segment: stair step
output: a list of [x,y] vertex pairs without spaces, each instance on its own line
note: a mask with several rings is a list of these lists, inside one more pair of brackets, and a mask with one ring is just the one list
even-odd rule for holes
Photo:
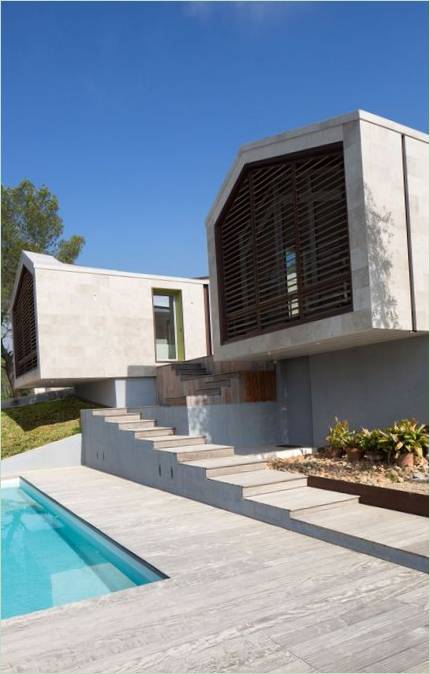
[[240,373],[220,373],[222,374],[211,375],[207,379],[209,383],[217,383],[222,385],[227,384],[231,384],[231,381],[240,377]]
[[141,419],[140,414],[124,414],[116,416],[110,416],[106,418],[105,417],[105,422],[110,423],[117,423],[117,424],[126,422],[137,421],[141,421]]
[[232,446],[211,444],[202,444],[198,445],[191,445],[187,446],[162,448],[164,449],[161,450],[175,454],[178,462],[187,463],[191,461],[198,461],[204,459],[228,457],[234,455],[234,449]]
[[230,387],[231,385],[231,380],[229,379],[218,379],[214,381],[208,380],[203,381],[203,387],[207,388],[222,387]]
[[202,370],[206,371],[207,368],[205,367],[200,363],[191,363],[181,362],[183,363],[178,363],[173,365],[174,369],[177,371],[189,371]]
[[198,374],[197,372],[195,373],[180,374],[180,380],[185,382],[186,381],[192,381],[196,379],[200,379],[206,377],[207,373],[203,372],[199,372]]
[[[184,446],[204,445],[207,439],[203,436],[179,436],[175,435],[166,437],[160,436],[138,438],[152,443],[153,449],[180,448]],[[136,433],[136,438],[141,434]]]
[[125,422],[119,422],[119,426],[120,430],[143,430],[155,427],[156,421],[152,419],[142,419],[138,420]]
[[[263,460],[260,460],[249,463],[237,464],[233,466],[236,473],[250,472],[256,471],[256,467],[264,469],[267,465],[267,462]],[[231,465],[217,468],[207,469],[206,472],[206,477],[211,477],[222,476],[231,474],[232,467]]]
[[160,427],[156,426],[156,427],[140,430],[135,433],[135,437],[139,439],[149,439],[161,437],[174,435],[175,428],[171,427]]
[[307,487],[286,490],[275,493],[269,493],[247,497],[247,500],[255,502],[260,509],[268,506],[285,512],[292,516],[305,511],[310,512],[313,510],[329,509],[339,507],[344,507],[346,503],[358,503],[358,496],[331,491]]
[[95,416],[105,416],[103,417],[114,416],[123,415],[127,413],[127,409],[125,408],[105,408],[101,409],[97,409],[92,411],[92,415]]
[[200,388],[200,386],[197,390],[197,395],[220,396],[221,394],[221,389],[219,388]]
[[166,398],[164,404],[167,406],[182,406],[186,404],[186,397],[184,396],[180,396],[182,397],[178,397]]
[[234,455],[224,458],[215,458],[203,459],[199,461],[193,461],[187,462],[188,465],[202,468],[205,472],[206,477],[211,477],[231,474],[233,469],[235,473],[253,471],[257,468],[262,468],[266,466],[266,459],[259,457],[255,457],[251,455]]
[[229,474],[222,476],[208,478],[214,481],[232,485],[241,489],[243,497],[260,494],[266,494],[286,490],[294,490],[302,487],[306,487],[307,482],[307,478],[300,473],[286,472],[281,473],[267,469],[258,469],[253,471]]
[[395,548],[400,547],[405,550],[428,557],[428,520],[423,517],[361,504],[352,504],[343,510],[339,508],[335,511],[317,510],[294,513],[294,518],[306,525],[331,531],[342,537],[349,537],[375,545],[382,545]]

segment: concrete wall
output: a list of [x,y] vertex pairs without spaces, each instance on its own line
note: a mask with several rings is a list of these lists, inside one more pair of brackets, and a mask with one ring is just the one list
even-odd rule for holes
[[283,361],[278,366],[285,383],[286,399],[279,401],[287,407],[287,434],[289,443],[323,445],[329,428],[335,417],[348,420],[352,428],[385,426],[400,418],[414,417],[423,422],[428,422],[428,339],[424,335],[411,339],[401,340],[302,358]]
[[278,414],[278,406],[276,402],[259,402],[255,403],[222,404],[195,406],[149,406],[144,408],[144,417],[156,419],[159,425],[175,427],[177,435],[205,435],[209,442],[234,445],[238,449],[258,447],[262,445],[277,445],[281,440],[279,433]]
[[364,121],[360,124],[364,191],[366,207],[367,241],[367,260],[369,269],[372,321],[374,328],[412,330],[412,320],[406,216],[402,148],[402,134],[372,123]]
[[191,359],[207,355],[207,346],[204,286],[207,281],[200,280],[127,273],[62,264],[51,257],[24,252],[22,261],[34,275],[37,325],[38,369],[17,379],[17,385],[41,385],[52,386],[66,384],[74,385],[81,380],[154,376],[156,368],[155,343],[152,294],[156,289],[181,291],[182,299],[185,359]]
[[152,405],[156,403],[156,390],[154,377],[136,377],[138,378],[116,379],[110,379],[93,382],[89,382],[75,386],[77,396],[85,400],[110,407],[141,407],[145,405]]
[[[412,317],[415,303],[418,321],[415,329],[426,331],[428,324],[428,259],[425,254],[428,248],[428,138],[425,134],[363,111],[357,112],[253,143],[242,148],[216,199],[207,219],[207,230],[214,354],[216,360],[232,360],[257,357],[276,359],[321,353],[405,337],[413,330]],[[343,141],[351,258],[353,311],[345,314],[290,327],[221,345],[215,240],[215,223],[244,165],[251,162],[333,143]],[[412,256],[408,249],[407,202],[410,210],[410,235]],[[410,266],[416,279],[415,293],[410,284]]]
[[22,471],[41,469],[45,469],[65,467],[81,465],[81,433],[73,436],[41,446],[2,460],[0,465],[2,478],[13,475],[19,475]]

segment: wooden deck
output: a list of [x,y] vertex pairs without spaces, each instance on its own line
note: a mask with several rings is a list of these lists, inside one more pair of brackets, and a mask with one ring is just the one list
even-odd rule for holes
[[423,672],[428,670],[427,578],[425,574],[177,496],[83,467],[26,473],[25,478],[167,574],[169,579],[107,596],[4,621],[2,625],[2,672],[343,672]]

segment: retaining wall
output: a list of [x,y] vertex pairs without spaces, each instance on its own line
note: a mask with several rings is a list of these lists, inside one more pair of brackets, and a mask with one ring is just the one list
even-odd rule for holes
[[29,450],[22,453],[2,460],[0,465],[1,469],[1,474],[3,478],[9,475],[16,475],[23,471],[39,469],[48,469],[81,465],[81,454],[82,434],[76,434],[76,435]]

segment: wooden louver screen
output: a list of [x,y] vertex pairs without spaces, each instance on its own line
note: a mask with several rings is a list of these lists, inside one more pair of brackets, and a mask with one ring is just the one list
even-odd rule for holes
[[36,319],[35,312],[34,295],[33,276],[24,266],[23,268],[12,312],[13,338],[14,349],[15,369],[16,376],[18,377],[37,367]]
[[216,224],[216,237],[222,343],[345,312],[352,308],[352,294],[346,197],[342,146],[335,145],[320,151],[308,152],[247,165],[242,172],[234,190]]

